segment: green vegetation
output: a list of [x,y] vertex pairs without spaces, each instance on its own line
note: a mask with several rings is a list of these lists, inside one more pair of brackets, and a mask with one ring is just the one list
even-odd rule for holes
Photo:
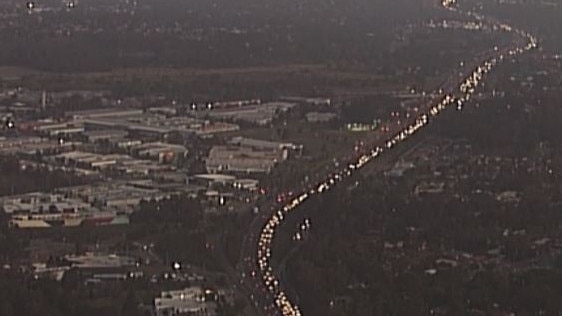
[[[312,218],[312,228],[298,252],[289,262],[286,273],[290,293],[299,298],[303,312],[315,315],[416,315],[420,314],[457,315],[481,313],[488,315],[512,313],[556,315],[561,309],[562,254],[559,249],[562,194],[560,179],[562,144],[559,136],[562,132],[558,119],[562,112],[556,101],[559,92],[552,92],[538,102],[531,97],[537,88],[532,88],[528,95],[514,89],[502,100],[479,101],[477,106],[468,107],[462,112],[450,111],[423,133],[441,138],[452,138],[457,144],[430,157],[400,178],[388,178],[381,175],[358,177],[359,186],[349,190],[336,190],[307,204],[301,215]],[[425,181],[444,181],[448,185],[443,193],[414,195],[416,186]],[[498,194],[507,190],[519,192],[520,201],[507,203],[498,198]],[[286,233],[293,233],[290,223]]]

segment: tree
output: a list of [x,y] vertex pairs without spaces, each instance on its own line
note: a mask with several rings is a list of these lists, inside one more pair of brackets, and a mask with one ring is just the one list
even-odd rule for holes
[[121,309],[121,316],[136,316],[140,315],[139,306],[139,304],[134,290],[132,286],[130,286],[125,299]]

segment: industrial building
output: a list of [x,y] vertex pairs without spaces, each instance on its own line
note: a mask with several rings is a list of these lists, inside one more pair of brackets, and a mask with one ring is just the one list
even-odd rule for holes
[[234,145],[244,147],[252,148],[258,150],[272,150],[276,151],[291,150],[295,150],[303,148],[301,145],[296,145],[292,143],[276,142],[261,140],[242,137],[233,137],[229,142],[230,145]]
[[251,123],[262,126],[268,125],[281,113],[286,112],[297,105],[295,103],[283,102],[270,102],[261,104],[232,108],[228,108],[209,111],[208,115],[213,118],[220,119],[226,119],[235,121],[239,121]]
[[102,109],[89,110],[77,111],[70,111],[65,113],[66,117],[76,120],[85,119],[113,118],[120,117],[126,117],[143,114],[143,109],[130,109],[108,108]]
[[3,211],[10,216],[9,225],[10,227],[26,229],[33,228],[45,228],[63,226],[100,225],[129,224],[129,217],[115,209],[109,208],[100,209],[95,207],[88,203],[76,198],[69,198],[61,194],[37,193],[31,193],[29,194],[2,198],[0,202],[2,206]]
[[[140,159],[136,159],[128,155],[120,154],[111,154],[105,155],[87,152],[77,151],[66,152],[55,156],[49,157],[50,161],[56,164],[67,166],[73,168],[117,172],[123,174],[128,174],[149,175],[155,172],[167,171],[171,171],[176,168],[171,165],[163,165],[159,163],[171,162],[175,157],[175,152],[167,147],[162,148],[160,147],[145,147],[149,149],[143,149],[139,157],[158,160],[158,162],[150,160]],[[185,147],[183,150],[186,151]]]
[[137,114],[130,116],[111,117],[89,118],[83,121],[87,128],[98,129],[119,129],[128,131],[129,134],[143,137],[155,137],[161,139],[172,133],[177,133],[185,136],[194,135],[204,136],[219,133],[235,131],[240,130],[237,124],[221,122],[215,122],[187,117],[172,117],[151,113],[146,114]]
[[71,150],[72,146],[77,144],[76,143],[66,142],[63,143],[45,138],[39,137],[34,137],[22,136],[20,137],[0,137],[0,154],[25,154],[30,155],[52,153],[50,154],[55,154]]
[[210,150],[208,158],[205,160],[207,172],[212,173],[219,173],[223,172],[232,173],[269,173],[276,164],[289,158],[289,153],[292,151],[300,152],[303,147],[292,143],[276,142],[240,137],[235,137],[228,141],[228,146],[215,146]]
[[185,191],[173,191],[178,185],[170,190],[161,190],[157,188],[158,185],[149,180],[140,180],[136,181],[121,181],[77,186],[57,189],[55,193],[47,193],[39,192],[0,198],[0,205],[3,211],[10,216],[10,226],[21,228],[36,228],[58,226],[99,225],[114,224],[128,224],[128,215],[135,210],[143,200],[160,200]]
[[123,130],[91,130],[93,131],[88,131],[83,133],[83,134],[88,142],[109,141],[119,139],[123,139],[128,136],[128,132]]
[[191,177],[190,176],[189,183],[197,183],[203,185],[207,187],[211,187],[217,185],[226,186],[230,186],[236,189],[252,191],[258,189],[259,180],[251,179],[243,178],[245,179],[238,179],[234,176],[221,174],[198,174]]
[[151,180],[143,181],[120,181],[108,183],[103,183],[92,185],[86,185],[59,189],[58,191],[71,198],[79,199],[89,204],[101,207],[106,207],[120,210],[129,213],[133,211],[138,206],[142,200],[160,200],[169,197],[170,193],[163,192],[149,187]]
[[207,172],[212,173],[228,172],[241,173],[269,173],[278,162],[283,161],[286,157],[285,151],[271,150],[267,151],[263,150],[259,151],[248,147],[228,146],[215,146],[210,150],[208,158],[205,161]]
[[136,265],[137,259],[133,258],[134,257],[121,256],[114,254],[106,254],[86,253],[83,255],[65,255],[64,260],[68,262],[70,266],[74,268],[91,269],[103,269],[125,267],[132,266]]
[[152,143],[147,143],[132,147],[131,152],[137,157],[146,159],[155,160],[161,163],[170,163],[174,161],[179,157],[187,157],[188,151],[185,146],[159,142],[154,142]]
[[112,166],[117,164],[118,160],[125,158],[121,155],[102,155],[93,153],[77,151],[73,151],[71,152],[63,153],[50,158],[54,161],[63,165],[81,168],[100,170],[106,169]]
[[334,113],[324,112],[310,112],[306,114],[306,118],[307,122],[314,123],[326,123],[332,121],[338,116]]
[[50,137],[65,136],[81,134],[86,130],[81,122],[68,121],[70,122],[50,123],[39,125],[35,128],[39,133]]
[[1,198],[0,202],[5,213],[8,214],[34,214],[62,212],[67,213],[76,213],[80,211],[89,209],[90,205],[78,199],[69,199],[59,194],[55,194],[35,192],[22,195],[10,196]]
[[156,316],[194,315],[199,316],[213,316],[217,314],[216,294],[210,290],[204,290],[200,287],[192,287],[181,290],[171,291],[163,291],[160,296],[154,299],[154,311]]

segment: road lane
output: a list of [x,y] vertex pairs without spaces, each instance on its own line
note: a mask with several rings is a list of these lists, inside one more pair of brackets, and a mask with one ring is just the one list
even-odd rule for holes
[[513,33],[516,37],[510,45],[483,53],[464,63],[460,70],[456,69],[439,89],[440,95],[419,107],[417,114],[401,122],[394,121],[386,123],[385,128],[374,133],[366,140],[364,148],[369,148],[358,156],[353,154],[347,157],[349,161],[323,176],[311,175],[310,179],[318,179],[313,186],[295,192],[301,192],[280,208],[276,207],[275,203],[267,203],[262,208],[262,213],[252,223],[248,234],[244,239],[241,251],[241,261],[237,268],[244,283],[256,307],[263,311],[265,315],[282,315],[293,316],[302,315],[299,307],[288,298],[277,275],[270,262],[274,237],[287,216],[296,211],[302,203],[314,196],[328,192],[344,180],[351,177],[369,163],[376,160],[385,152],[390,150],[416,133],[435,119],[445,110],[451,108],[462,109],[485,78],[498,64],[509,57],[514,57],[537,47],[537,39],[531,35],[499,21],[473,12],[464,12],[457,8],[455,0],[444,0],[441,4],[444,8],[454,13],[471,17],[487,24],[500,31]]

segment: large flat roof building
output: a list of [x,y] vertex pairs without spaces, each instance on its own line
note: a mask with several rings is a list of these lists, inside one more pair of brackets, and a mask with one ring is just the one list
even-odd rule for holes
[[181,290],[162,292],[160,296],[154,299],[155,316],[160,316],[193,315],[200,316],[214,316],[218,314],[216,310],[217,306],[216,303],[208,299],[208,292],[199,287],[192,287]]
[[24,136],[22,137],[12,137],[8,138],[0,137],[0,153],[7,154],[25,154],[32,155],[32,154],[49,152],[53,153],[57,153],[70,150],[73,144],[70,142],[60,143],[54,140],[50,140],[46,138],[34,137],[28,137]]
[[295,106],[295,103],[283,102],[270,102],[261,104],[246,106],[235,108],[230,108],[208,111],[208,115],[213,118],[234,120],[235,121],[241,121],[248,122],[259,125],[266,125],[271,123],[275,117],[282,113],[286,112]]
[[114,130],[108,129],[110,130],[98,130],[88,131],[84,133],[85,138],[86,137],[89,142],[94,142],[98,141],[109,140],[122,139],[128,136],[128,132],[123,130]]
[[259,150],[279,150],[296,149],[301,147],[292,143],[278,142],[269,141],[242,137],[233,137],[229,142],[229,144],[243,147],[247,147]]
[[258,151],[251,148],[243,147],[215,146],[210,150],[208,158],[205,160],[207,172],[212,173],[228,172],[243,173],[269,173],[278,162],[284,160],[283,151]]
[[161,163],[165,163],[174,161],[178,157],[185,157],[188,153],[186,146],[159,142],[153,142],[151,143],[147,143],[132,147],[131,149],[138,157],[147,159],[156,160]]
[[2,198],[1,203],[3,211],[10,216],[9,223],[10,227],[27,229],[38,228],[45,228],[63,226],[97,225],[128,224],[128,216],[124,214],[119,214],[116,210],[107,208],[101,209],[93,206],[92,204],[75,197],[68,197],[62,194],[39,193],[39,192],[22,195]]
[[138,115],[144,114],[142,109],[133,109],[107,108],[102,109],[89,110],[77,111],[73,111],[65,112],[65,116],[70,118],[77,119],[83,119],[110,118],[122,117]]
[[199,135],[204,136],[219,133],[235,131],[240,130],[237,124],[222,122],[214,122],[207,120],[203,120],[187,117],[171,117],[155,114],[143,114],[141,115],[134,115],[127,117],[110,117],[88,118],[83,121],[86,126],[96,128],[123,129],[135,134],[161,136],[172,133],[178,133],[184,135]]

